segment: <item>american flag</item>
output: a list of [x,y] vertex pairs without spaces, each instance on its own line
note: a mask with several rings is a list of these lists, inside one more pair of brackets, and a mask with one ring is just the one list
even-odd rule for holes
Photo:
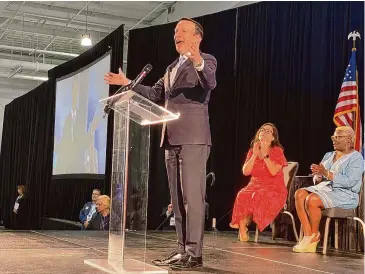
[[357,75],[356,60],[356,49],[353,48],[351,58],[349,64],[346,69],[345,76],[343,80],[333,119],[334,123],[338,126],[350,126],[354,129],[355,133],[355,149],[362,152],[362,129],[360,109],[358,93]]

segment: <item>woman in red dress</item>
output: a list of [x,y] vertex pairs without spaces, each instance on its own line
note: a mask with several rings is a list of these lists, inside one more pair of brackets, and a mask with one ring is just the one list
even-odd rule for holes
[[272,222],[284,206],[287,199],[287,191],[284,180],[283,167],[288,165],[283,152],[283,148],[280,143],[277,128],[272,123],[264,123],[257,132],[253,140],[244,165],[242,171],[245,176],[252,176],[249,184],[239,192],[236,198],[233,211],[232,220],[230,224],[231,228],[239,229],[239,237],[240,241],[249,241],[249,236],[247,227],[252,220],[258,225],[258,229],[262,231]]

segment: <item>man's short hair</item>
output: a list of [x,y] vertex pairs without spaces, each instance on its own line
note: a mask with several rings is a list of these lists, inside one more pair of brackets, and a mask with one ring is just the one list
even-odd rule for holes
[[182,18],[177,22],[185,21],[189,21],[195,24],[195,30],[196,34],[200,35],[203,40],[203,28],[201,24],[200,24],[196,21],[190,18],[184,18],[186,17]]
[[100,194],[101,194],[101,190],[96,188],[97,189],[93,189],[93,191],[98,191],[99,193]]

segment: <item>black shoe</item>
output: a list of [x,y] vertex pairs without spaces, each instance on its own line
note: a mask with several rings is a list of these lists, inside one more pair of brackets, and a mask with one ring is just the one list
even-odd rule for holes
[[203,266],[202,257],[194,257],[187,255],[182,258],[182,259],[175,263],[171,264],[170,263],[170,268],[175,269],[187,269],[185,270],[197,268]]
[[153,260],[152,263],[157,266],[169,266],[169,265],[177,262],[183,258],[185,254],[180,254],[175,251],[168,256],[168,257],[164,259]]

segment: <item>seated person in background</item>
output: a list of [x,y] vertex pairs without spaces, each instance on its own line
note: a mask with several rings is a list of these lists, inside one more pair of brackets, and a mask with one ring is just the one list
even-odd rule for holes
[[96,211],[96,199],[101,195],[101,191],[98,189],[94,189],[92,193],[92,201],[85,204],[80,212],[79,217],[79,219],[82,225],[81,229],[85,229],[86,226],[87,228],[88,223],[91,219],[93,215]]
[[295,202],[297,213],[303,228],[304,236],[301,242],[292,248],[294,252],[316,252],[317,245],[320,240],[319,226],[321,218],[321,210],[336,207],[347,209],[357,208],[359,200],[359,194],[362,182],[362,176],[364,169],[364,161],[362,156],[359,152],[354,150],[354,139],[355,135],[353,129],[347,126],[337,127],[334,134],[331,138],[333,143],[334,151],[326,153],[319,165],[315,164],[311,164],[311,170],[314,175],[314,181],[316,185],[296,190],[295,196]]
[[96,202],[96,206],[97,212],[93,215],[91,219],[88,223],[86,227],[87,230],[109,230],[110,216],[110,200],[109,196],[105,195],[102,195],[97,198]]
[[251,143],[251,147],[249,151],[244,165],[242,169],[244,175],[248,176],[252,176],[249,184],[239,192],[235,201],[230,227],[239,229],[239,241],[249,241],[248,229],[247,227],[252,220],[257,224],[259,230],[262,231],[272,222],[284,206],[287,199],[287,189],[284,182],[283,167],[288,165],[283,152],[283,149],[279,141],[278,130],[272,123],[266,123],[260,127]]
[[[176,230],[175,223],[175,216],[173,210],[173,206],[171,202],[168,206],[169,207],[164,207],[162,211],[163,211],[161,215],[160,216],[164,218],[159,226],[157,230],[159,230],[162,225],[162,230]],[[209,204],[205,202],[205,209],[206,219],[208,219],[209,213]],[[211,228],[208,225],[207,229]],[[204,223],[207,224],[207,222]]]
[[166,211],[164,215],[165,219],[166,217],[165,222],[163,228],[163,230],[175,230],[175,215],[174,215],[172,203],[170,203],[167,208],[168,209],[164,208]]

